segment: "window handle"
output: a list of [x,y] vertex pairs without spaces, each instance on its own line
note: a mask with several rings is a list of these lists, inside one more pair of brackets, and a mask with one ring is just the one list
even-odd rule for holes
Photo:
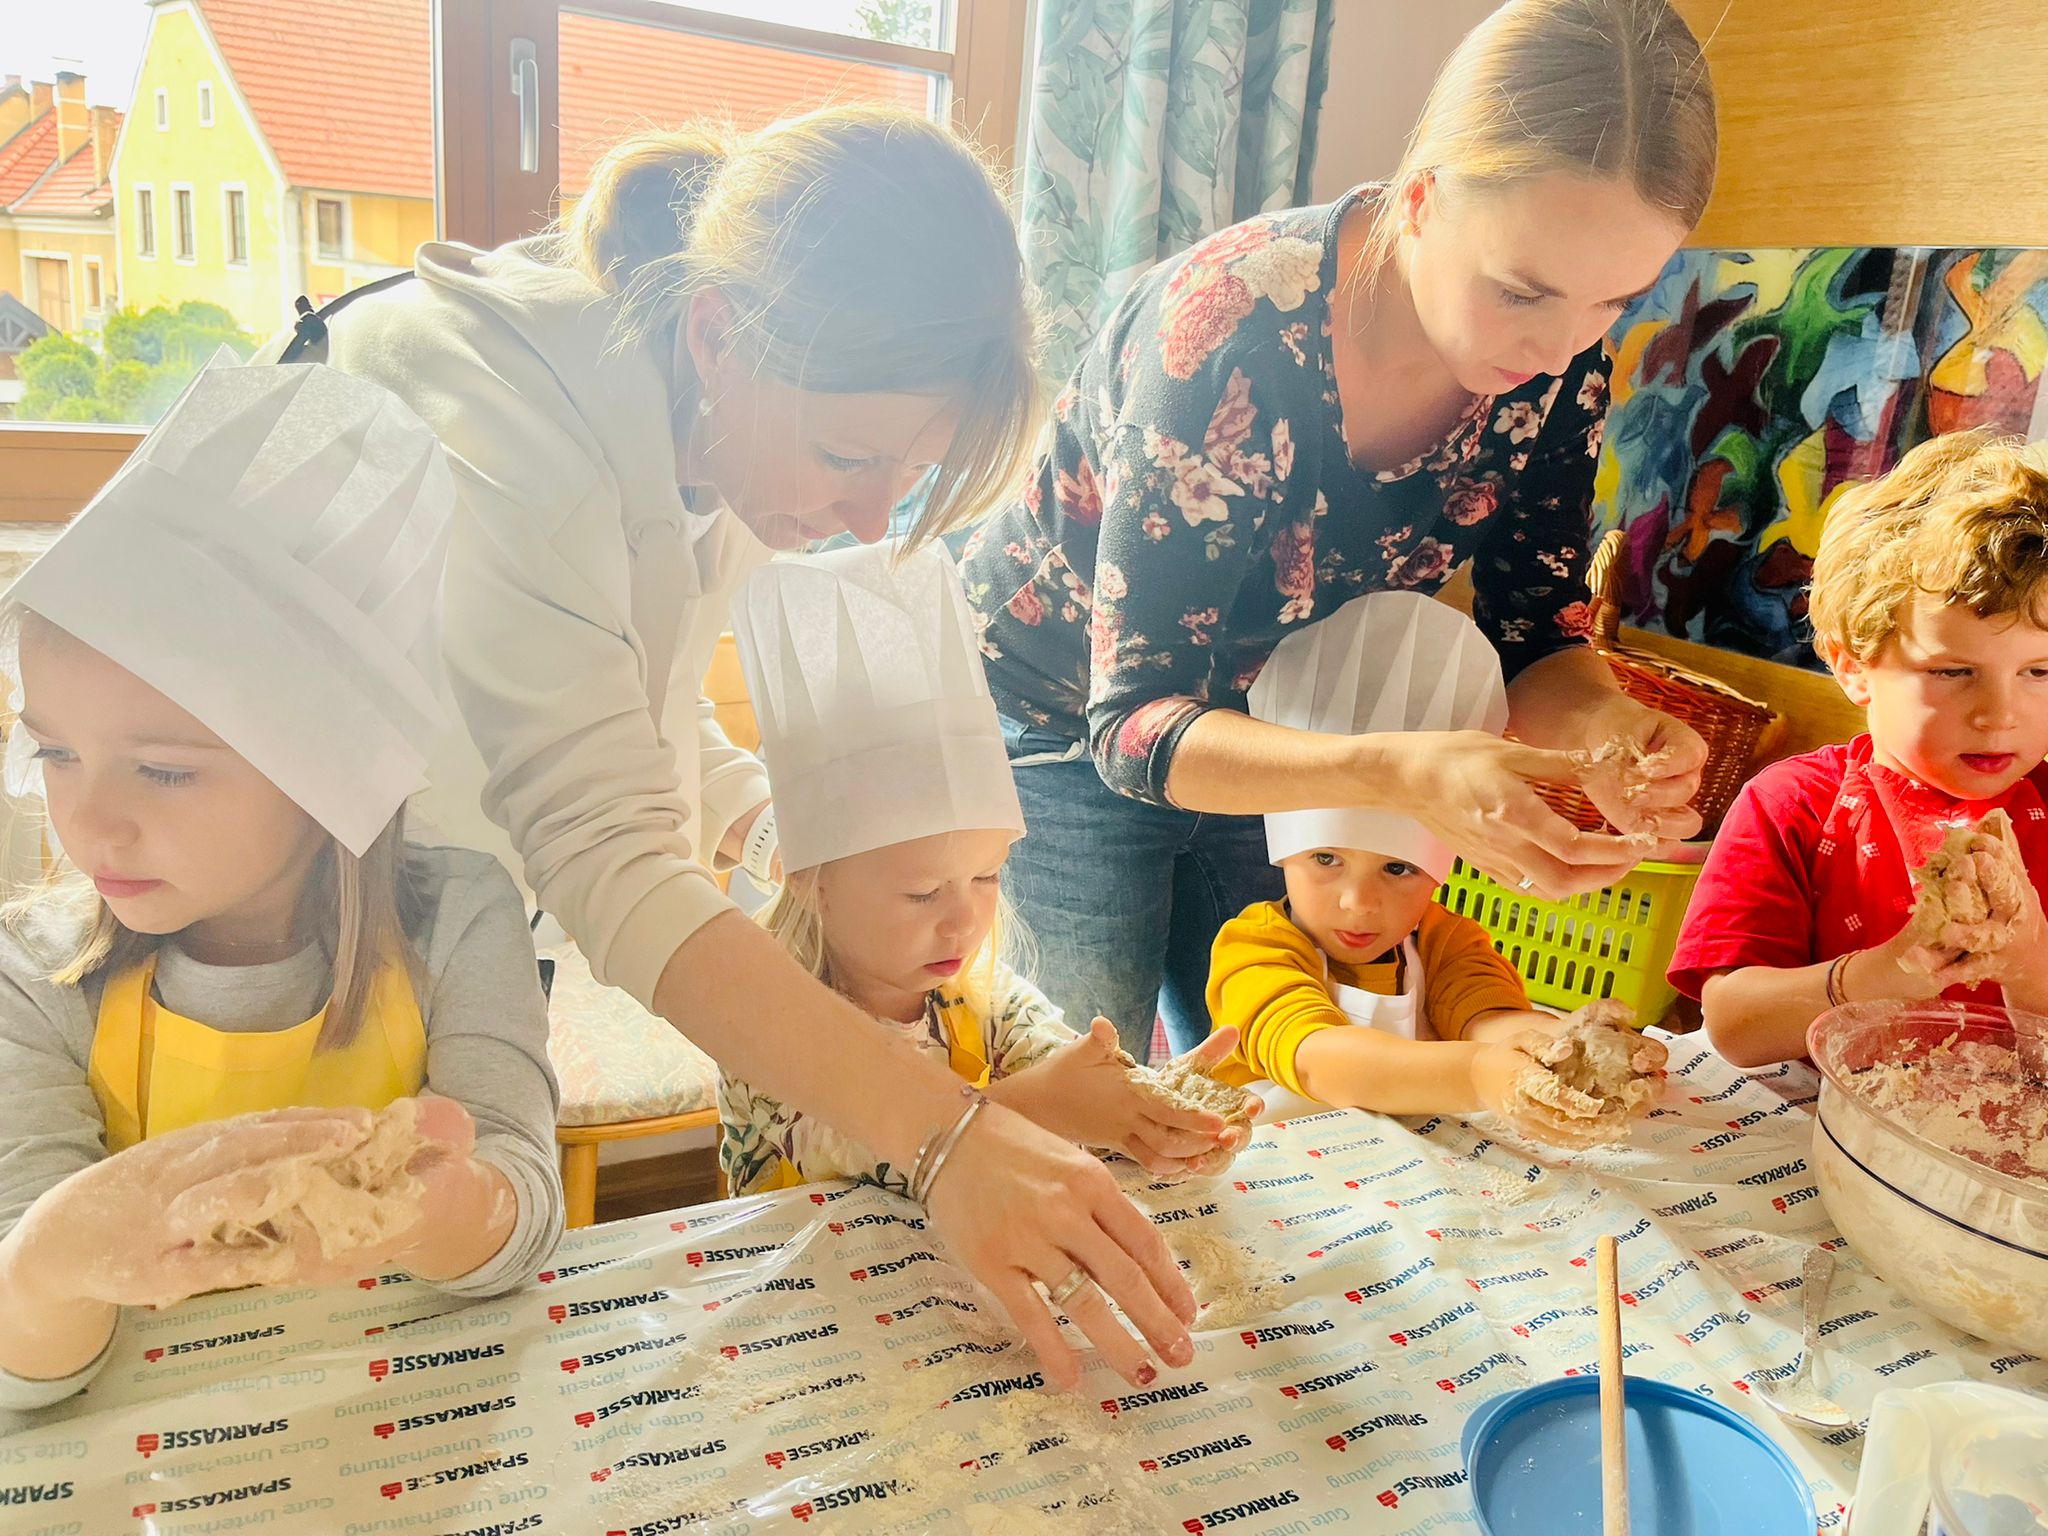
[[536,44],[531,39],[516,37],[510,40],[510,88],[519,105],[519,169],[521,173],[536,173],[539,169],[540,109]]

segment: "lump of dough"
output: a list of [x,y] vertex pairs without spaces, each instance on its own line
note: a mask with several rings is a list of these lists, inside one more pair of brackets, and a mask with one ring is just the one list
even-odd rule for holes
[[[1990,971],[1989,957],[2008,946],[2014,937],[2014,924],[2024,904],[2024,885],[2029,877],[2008,834],[2010,824],[2005,812],[1995,809],[1976,826],[1955,826],[1923,864],[1911,873],[1919,894],[1904,934],[1911,945],[1961,957],[1955,962],[1964,977],[1980,979]],[[1930,966],[1916,962],[1917,968],[1926,971]]]
[[1620,1143],[1629,1139],[1629,1121],[1635,1112],[1651,1103],[1660,1091],[1656,1066],[1647,1064],[1641,1037],[1625,1023],[1631,1017],[1625,1006],[1610,1001],[1591,1005],[1570,1021],[1564,1031],[1532,1051],[1541,1069],[1523,1072],[1513,1085],[1516,1093],[1533,1104],[1569,1120],[1592,1141]]
[[423,1184],[407,1168],[415,1155],[435,1144],[417,1134],[413,1101],[402,1098],[375,1115],[370,1135],[347,1152],[286,1157],[268,1166],[269,1184],[256,1205],[216,1224],[200,1246],[232,1251],[265,1251],[283,1246],[296,1234],[309,1233],[317,1239],[324,1259],[383,1243],[418,1221]]
[[[1187,1058],[1179,1058],[1158,1068],[1137,1066],[1125,1057],[1130,1081],[1139,1094],[1171,1109],[1186,1111],[1205,1111],[1219,1115],[1228,1125],[1250,1130],[1252,1120],[1251,1095],[1247,1090],[1221,1082],[1197,1069]],[[1234,1158],[1235,1152],[1219,1147],[1195,1161],[1192,1171],[1199,1176],[1222,1172]]]

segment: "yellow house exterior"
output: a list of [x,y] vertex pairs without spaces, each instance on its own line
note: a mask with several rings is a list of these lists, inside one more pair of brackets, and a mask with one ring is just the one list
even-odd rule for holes
[[0,87],[0,292],[10,293],[55,330],[91,332],[117,301],[118,242],[104,173],[119,117],[106,108],[88,108],[83,77],[66,73],[55,84],[9,80]]
[[122,301],[138,310],[199,299],[225,307],[245,329],[262,337],[289,323],[293,299],[304,293],[319,301],[410,265],[416,245],[436,237],[432,199],[294,184],[208,20],[204,0],[155,0],[131,108],[115,155],[114,180]]

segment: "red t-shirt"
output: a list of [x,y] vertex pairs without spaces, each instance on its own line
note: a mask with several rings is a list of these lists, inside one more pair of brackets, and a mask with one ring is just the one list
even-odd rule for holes
[[[1957,822],[1976,822],[1993,809],[2006,809],[2035,888],[2048,902],[2048,763],[2017,783],[1998,801],[1966,802],[1871,761],[1871,739],[1864,734],[1845,746],[1833,745],[1767,766],[1743,788],[1716,834],[1691,899],[1668,975],[1680,992],[1697,999],[1706,978],[1718,971],[1753,966],[1800,968],[1885,942],[1905,925],[1915,901],[1910,875]],[[1945,998],[1998,1004],[2003,996],[1996,983],[1948,989]]]

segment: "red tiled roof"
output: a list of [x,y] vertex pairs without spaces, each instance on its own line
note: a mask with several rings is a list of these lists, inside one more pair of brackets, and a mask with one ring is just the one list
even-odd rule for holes
[[5,207],[28,191],[51,167],[55,160],[57,129],[55,112],[46,113],[0,145],[0,209]]
[[573,196],[584,190],[593,161],[611,141],[644,124],[674,124],[705,115],[728,117],[741,129],[755,128],[795,110],[838,101],[883,102],[922,112],[928,107],[928,77],[897,70],[566,12],[560,15],[560,171],[563,193]]
[[326,0],[319,4],[280,5],[274,0],[199,0],[199,7],[240,90],[291,185],[424,198],[434,195],[429,0]]
[[[429,0],[328,0],[318,5],[280,6],[273,0],[198,0],[205,19],[289,182],[295,185],[423,198],[433,196]],[[929,93],[926,77],[889,69],[565,12],[559,22],[561,179],[565,193],[581,192],[596,154],[612,139],[645,123],[674,123],[705,114],[728,116],[743,129],[827,100],[882,101],[924,111]]]
[[112,197],[110,184],[106,179],[95,175],[92,147],[89,143],[77,150],[26,196],[12,206],[11,212],[44,216],[82,216],[99,214],[110,206]]

